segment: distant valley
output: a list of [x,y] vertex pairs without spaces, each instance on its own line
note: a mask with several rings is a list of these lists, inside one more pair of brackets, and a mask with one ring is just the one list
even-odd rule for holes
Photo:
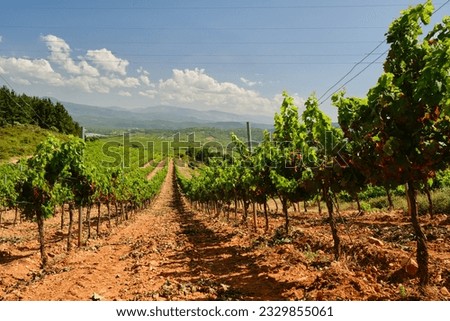
[[78,104],[67,102],[61,102],[76,121],[89,130],[108,128],[109,129],[129,129],[133,128],[146,129],[180,129],[198,127],[212,127],[222,129],[230,129],[243,127],[248,120],[253,128],[270,129],[273,127],[273,117],[258,115],[240,115],[231,113],[216,111],[201,111],[193,109],[173,106],[158,106],[136,109],[129,109],[118,107],[102,107]]

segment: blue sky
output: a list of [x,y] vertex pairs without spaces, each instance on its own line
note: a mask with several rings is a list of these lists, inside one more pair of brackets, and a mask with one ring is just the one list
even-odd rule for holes
[[[130,108],[160,105],[172,105],[207,110],[215,109],[246,114],[271,114],[279,108],[283,89],[294,96],[299,106],[313,92],[320,96],[385,39],[384,35],[391,21],[398,16],[401,10],[423,1],[353,0],[251,0],[183,1],[179,0],[81,1],[35,1],[15,0],[3,1],[0,12],[0,85],[8,85],[16,91],[39,96],[51,96],[64,101],[103,106],[120,106]],[[348,94],[362,96],[374,85],[382,70],[382,57],[345,87]],[[348,76],[354,76],[388,48],[383,44]],[[433,17],[432,24],[439,22],[444,14],[450,14],[450,5],[446,5]],[[328,100],[323,101],[322,108],[335,119],[337,113]],[[434,2],[436,9],[446,1],[442,0]]]

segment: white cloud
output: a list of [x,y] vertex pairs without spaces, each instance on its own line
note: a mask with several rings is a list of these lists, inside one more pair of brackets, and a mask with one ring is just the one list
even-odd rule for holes
[[0,42],[1,44],[3,40],[3,36],[0,35]]
[[148,76],[144,75],[141,75],[139,78],[139,79],[142,83],[143,84],[147,86],[151,86],[151,82]]
[[[45,43],[50,52],[50,56],[46,59],[17,58],[13,57],[8,58],[0,57],[0,72],[8,76],[11,81],[17,84],[27,86],[36,84],[70,88],[76,90],[89,93],[94,93],[107,94],[114,90],[121,95],[130,97],[132,93],[129,89],[140,87],[147,87],[151,86],[150,80],[147,72],[142,69],[139,73],[139,77],[133,77],[127,76],[126,71],[127,61],[116,57],[108,50],[104,49],[87,51],[86,57],[78,56],[76,63],[72,57],[72,52],[70,46],[65,40],[53,35],[41,36],[41,40]],[[99,67],[98,69],[91,65],[87,59],[101,58],[110,59],[108,60],[95,61],[95,65]],[[54,68],[58,68],[56,72]]]
[[[91,59],[95,57],[107,57],[112,59],[108,61],[96,62],[96,65],[100,66],[103,74],[93,66],[89,64],[83,56],[76,57],[80,61],[76,63],[72,58],[70,47],[66,41],[54,35],[41,36],[41,40],[46,44],[50,52],[48,59],[12,58],[0,57],[0,72],[9,76],[11,81],[17,84],[24,85],[30,85],[37,83],[60,87],[75,88],[84,92],[105,94],[110,93],[113,88],[117,90],[135,88],[142,85],[151,86],[147,71],[141,70],[139,78],[133,77],[127,77],[125,68],[128,64],[128,62],[112,55],[111,52],[105,49],[99,50],[89,50],[87,56]],[[122,94],[131,95],[130,91],[122,90]],[[61,73],[54,70],[53,66],[58,67]]]
[[90,93],[94,92],[104,94],[110,93],[112,89],[129,88],[134,88],[139,86],[139,81],[137,78],[129,77],[123,79],[103,76],[99,77],[81,76],[77,76],[66,79],[65,84],[70,87],[76,87],[86,92]]
[[130,92],[121,90],[121,91],[118,92],[119,95],[125,97],[131,97],[132,95]]
[[148,86],[154,86],[154,84],[152,84],[149,77],[150,73],[147,71],[141,66],[136,70],[139,75],[139,79],[143,85]]
[[138,79],[133,77],[120,78],[110,77],[103,76],[98,79],[102,84],[109,87],[110,88],[129,88],[138,87],[140,84]]
[[145,97],[152,99],[154,99],[156,98],[158,94],[158,90],[153,89],[149,89],[144,91],[139,91],[139,95]]
[[71,57],[71,50],[69,45],[62,39],[56,36],[52,35],[47,35],[40,38],[46,43],[47,47],[51,53],[49,59],[53,62],[61,66],[64,70],[70,74],[81,75],[86,75],[95,77],[100,75],[97,69],[90,65],[84,60],[80,57],[81,60],[77,65]]
[[53,86],[63,86],[63,77],[59,73],[55,72],[50,64],[46,59],[41,59],[13,58],[15,57],[7,58],[0,57],[0,68],[4,74],[9,75],[13,81],[17,81],[22,84],[29,83],[33,83],[38,81],[42,83],[43,82]]
[[263,97],[258,92],[240,87],[234,83],[226,82],[220,82],[205,73],[205,69],[193,69],[195,70],[186,69],[184,70],[174,69],[172,77],[166,80],[160,80],[157,88],[158,92],[157,96],[162,103],[179,104],[184,106],[188,106],[207,109],[225,109],[232,112],[251,112],[255,113],[262,112],[274,112],[276,104],[273,100]]
[[127,75],[126,69],[129,64],[128,61],[117,57],[109,50],[104,48],[97,50],[88,50],[86,56],[87,60],[88,59],[99,68],[103,69],[104,71],[113,73],[117,73],[121,75]]
[[[173,69],[171,77],[154,82],[151,81],[150,72],[141,67],[134,70],[134,76],[128,74],[127,69],[129,62],[124,59],[116,57],[109,49],[87,50],[85,55],[78,55],[74,60],[72,50],[65,40],[53,35],[48,35],[40,37],[51,53],[47,59],[41,59],[6,57],[0,57],[0,72],[5,75],[14,83],[25,86],[32,86],[36,84],[52,87],[65,88],[71,95],[85,93],[98,94],[97,98],[113,103],[117,95],[130,98],[130,105],[136,104],[141,105],[170,104],[205,110],[214,109],[239,113],[270,114],[278,110],[283,98],[281,94],[273,97],[265,97],[259,92],[250,88],[257,85],[261,85],[261,82],[249,80],[243,77],[239,78],[242,84],[238,84],[219,80],[206,73],[204,69]],[[297,105],[302,108],[304,101],[299,95],[293,95]],[[111,91],[114,95],[107,96]]]
[[140,67],[136,70],[138,74],[142,74],[148,76],[151,74],[147,71],[141,66],[142,67]]
[[[25,86],[31,85],[31,83],[28,79],[24,79],[19,77],[10,77],[10,80],[15,83],[18,84],[23,85],[27,85]],[[0,70],[1,72],[1,68]]]
[[251,81],[243,77],[240,77],[240,81],[250,87],[252,87],[256,85],[260,85],[263,83],[259,81]]

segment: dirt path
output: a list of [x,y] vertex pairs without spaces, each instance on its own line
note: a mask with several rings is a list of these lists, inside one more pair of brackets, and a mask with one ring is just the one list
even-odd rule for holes
[[185,292],[189,292],[199,299],[209,299],[213,298],[222,299],[273,300],[282,298],[283,287],[275,280],[267,276],[256,262],[252,253],[246,251],[240,242],[233,242],[233,233],[229,233],[228,229],[214,229],[205,222],[204,218],[191,211],[185,203],[181,196],[174,177],[170,194],[170,198],[166,200],[166,206],[172,209],[180,226],[181,230],[178,236],[178,243],[183,244],[181,251],[172,251],[168,256],[167,261],[162,264],[163,271],[162,276],[176,282],[178,288]]
[[[147,179],[150,180],[165,166],[167,160],[165,159],[164,159],[160,161],[151,172],[147,175]],[[148,162],[146,167],[150,166]]]

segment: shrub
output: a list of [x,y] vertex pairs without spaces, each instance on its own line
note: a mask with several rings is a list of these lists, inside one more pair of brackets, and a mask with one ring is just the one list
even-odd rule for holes
[[[433,209],[434,213],[446,214],[450,212],[450,188],[443,188],[431,192],[431,196],[433,204]],[[419,194],[417,197],[417,203],[418,211],[419,215],[426,215],[429,211],[429,205],[427,197],[425,194]],[[408,211],[406,200],[401,208],[406,212]]]
[[368,205],[372,208],[381,209],[389,208],[387,207],[389,206],[387,196],[379,196],[381,197],[376,197],[372,198],[367,201]]

